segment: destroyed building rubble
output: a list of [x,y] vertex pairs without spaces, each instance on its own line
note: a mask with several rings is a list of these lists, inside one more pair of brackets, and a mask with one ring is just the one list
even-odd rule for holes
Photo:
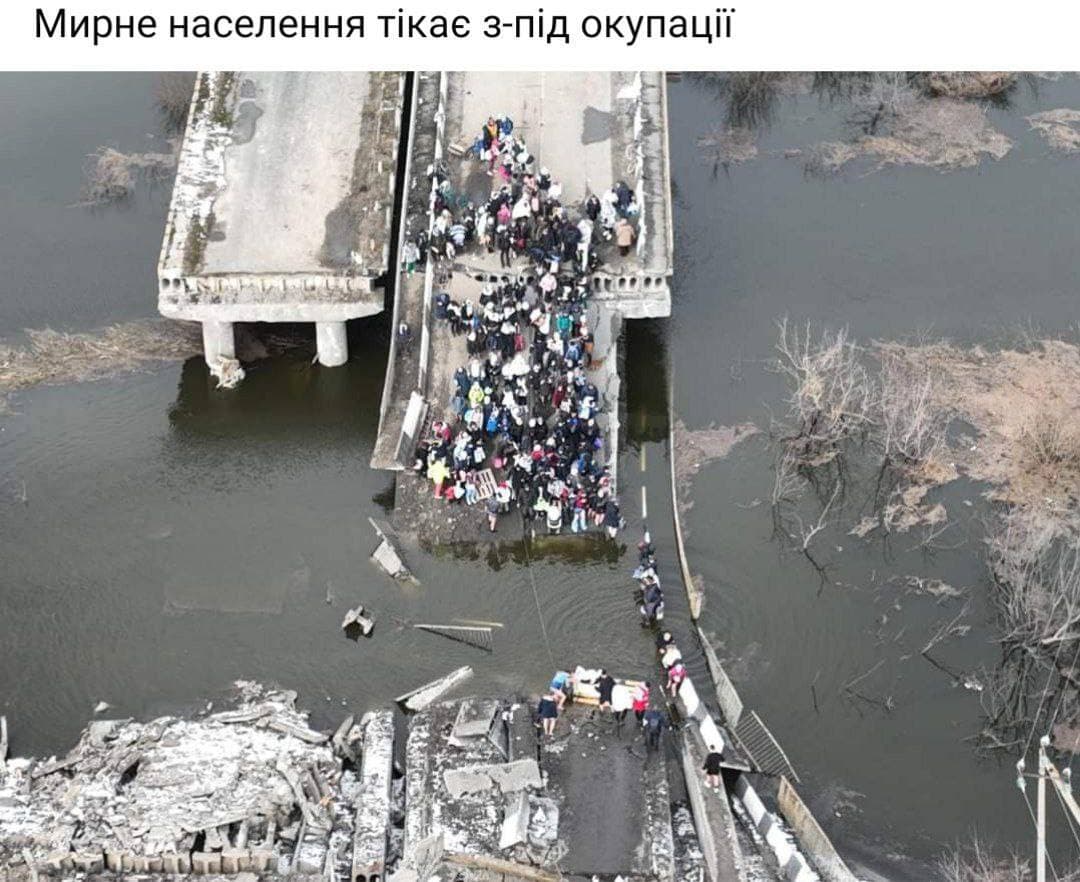
[[[564,708],[558,736],[540,743],[529,708],[523,703],[483,697],[434,703],[411,719],[406,750],[406,808],[403,859],[390,882],[417,882],[433,864],[448,864],[440,878],[481,879],[485,873],[528,879],[620,877],[628,881],[674,879],[673,836],[664,751],[632,750],[606,729],[614,722],[601,723],[593,708],[571,703]],[[432,858],[433,841],[439,856]]]
[[355,725],[349,716],[333,737],[309,728],[307,715],[295,708],[295,692],[269,690],[250,682],[240,681],[235,709],[204,713],[193,718],[163,717],[144,723],[128,719],[90,721],[79,742],[64,758],[12,758],[0,767],[0,863],[11,880],[105,872],[180,874],[218,874],[255,873],[279,877],[354,878],[354,850],[373,874],[381,878],[385,861],[393,755],[393,712],[370,713]]

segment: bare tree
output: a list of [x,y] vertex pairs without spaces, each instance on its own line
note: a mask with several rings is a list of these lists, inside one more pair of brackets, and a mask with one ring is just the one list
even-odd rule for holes
[[861,86],[852,93],[852,120],[865,134],[873,135],[890,122],[901,117],[912,109],[919,99],[918,93],[912,82],[910,74],[895,72],[876,72],[861,81]]
[[155,87],[155,100],[167,134],[177,135],[182,133],[186,124],[189,108],[193,97],[196,75],[192,72],[162,72],[158,77]]
[[839,455],[845,442],[865,435],[871,423],[875,397],[874,385],[863,363],[863,354],[860,348],[849,340],[846,329],[834,332],[824,331],[815,336],[809,323],[802,329],[790,325],[785,317],[780,321],[775,369],[787,378],[790,386],[788,422],[780,442],[797,458],[800,466],[814,467],[830,462]]

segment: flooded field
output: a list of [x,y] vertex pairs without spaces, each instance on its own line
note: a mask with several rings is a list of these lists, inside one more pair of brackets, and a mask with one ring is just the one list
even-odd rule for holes
[[[716,637],[743,697],[770,723],[803,779],[802,789],[844,852],[891,878],[923,879],[942,846],[977,830],[1000,845],[1029,847],[1030,823],[1009,758],[979,757],[970,739],[981,727],[979,693],[927,661],[919,651],[953,619],[967,628],[935,645],[934,658],[951,671],[991,670],[1000,659],[982,539],[989,508],[980,485],[956,481],[928,497],[948,511],[948,528],[929,545],[920,530],[889,539],[849,534],[868,510],[854,491],[814,538],[815,562],[779,541],[774,533],[772,423],[784,410],[785,384],[770,368],[779,318],[848,330],[860,341],[950,338],[961,345],[1012,346],[1031,336],[1069,336],[1075,322],[1075,212],[1080,194],[1080,160],[1063,147],[1069,115],[1027,117],[1080,106],[1080,80],[1030,78],[979,110],[975,161],[950,165],[881,163],[886,145],[866,143],[865,106],[797,77],[747,106],[717,79],[686,76],[669,87],[677,256],[672,320],[631,326],[626,339],[626,440],[620,470],[631,541],[637,537],[639,484],[648,485],[652,527],[665,562],[672,561],[666,452],[669,375],[675,412],[689,430],[741,426],[736,441],[723,431],[699,437],[699,450],[727,453],[689,475],[688,554],[707,587],[703,626]],[[199,358],[139,364],[140,370],[84,382],[22,388],[0,416],[0,708],[12,724],[12,752],[44,754],[66,750],[101,699],[121,714],[143,717],[200,706],[243,676],[296,688],[315,725],[335,726],[345,709],[362,710],[465,663],[475,666],[474,690],[538,689],[554,667],[579,662],[630,674],[650,671],[650,648],[630,609],[629,553],[591,540],[542,545],[527,559],[521,544],[430,554],[404,549],[420,586],[394,584],[367,560],[376,543],[366,518],[383,515],[393,496],[391,475],[369,469],[390,328],[383,318],[350,324],[350,365],[330,372],[311,365],[312,340],[253,366],[239,390],[216,392]],[[0,194],[0,260],[8,271],[0,307],[0,341],[24,347],[23,329],[90,332],[155,315],[155,268],[168,193],[167,182],[147,182],[118,206],[78,207],[85,158],[105,145],[130,153],[169,150],[153,74],[0,77]],[[500,621],[491,655],[410,628],[417,622]],[[348,641],[338,627],[345,609],[362,601],[378,620],[372,640]],[[676,594],[670,619],[678,628],[686,603]],[[845,158],[825,169],[821,144]],[[535,588],[550,640],[537,622]]]

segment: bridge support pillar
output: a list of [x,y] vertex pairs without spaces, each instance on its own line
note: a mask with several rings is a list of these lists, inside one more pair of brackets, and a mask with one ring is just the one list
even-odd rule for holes
[[235,345],[234,326],[232,322],[210,321],[203,321],[202,326],[204,357],[208,365],[213,366],[222,358],[229,359],[235,359]]
[[344,365],[348,359],[348,347],[345,322],[316,322],[316,337],[317,355],[319,363],[328,367],[334,367]]

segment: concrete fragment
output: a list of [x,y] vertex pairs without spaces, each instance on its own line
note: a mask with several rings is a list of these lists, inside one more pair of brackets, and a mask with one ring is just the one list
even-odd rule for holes
[[528,790],[522,789],[511,795],[506,802],[504,818],[501,830],[499,848],[504,850],[525,841],[528,833],[530,817],[530,808]]
[[425,882],[433,874],[443,858],[445,850],[444,838],[441,831],[417,842],[413,850],[413,860],[421,882]]
[[122,871],[124,865],[123,858],[126,853],[125,851],[113,849],[106,850],[104,857],[106,868],[113,872],[118,872]]
[[364,735],[364,746],[361,769],[362,789],[357,801],[358,805],[354,822],[352,861],[352,880],[382,878],[385,874],[386,855],[391,808],[393,762],[393,712],[387,710],[367,715],[363,721]]
[[538,764],[535,759],[523,759],[503,764],[478,765],[455,769],[447,769],[444,773],[444,783],[453,799],[457,799],[464,795],[481,792],[497,787],[502,793],[510,793],[530,787],[538,789],[543,786]]
[[499,702],[495,700],[467,699],[461,703],[452,732],[453,737],[459,738],[478,737],[486,736],[499,709]]
[[395,699],[396,703],[403,704],[406,710],[415,712],[423,710],[451,689],[472,676],[473,669],[466,665],[441,678],[437,679],[404,694]]
[[191,855],[191,863],[192,873],[200,875],[221,874],[221,857],[220,853],[194,852]]
[[251,868],[251,859],[250,852],[246,849],[228,848],[221,851],[221,859],[222,873],[229,874],[234,874]]
[[350,742],[348,736],[353,726],[355,718],[353,714],[349,714],[339,726],[332,736],[331,741],[335,754],[345,759],[355,762],[357,758]]
[[163,864],[163,872],[167,874],[176,875],[189,873],[191,870],[190,856],[186,853],[167,853],[162,856]]
[[253,848],[250,853],[251,861],[251,869],[258,874],[273,869],[272,862],[276,863],[276,856],[272,850],[264,847],[265,848]]
[[77,852],[72,855],[72,860],[74,864],[74,868],[79,872],[92,873],[100,873],[104,871],[104,857],[101,853]]
[[386,573],[395,579],[417,583],[417,581],[405,564],[391,540],[389,528],[381,525],[373,518],[368,517],[369,522],[381,541],[371,556],[373,561],[379,565]]
[[363,605],[360,605],[347,612],[342,622],[342,629],[346,630],[351,627],[355,626],[359,628],[364,637],[371,635],[375,624],[374,618],[369,615],[365,614],[365,609]]

